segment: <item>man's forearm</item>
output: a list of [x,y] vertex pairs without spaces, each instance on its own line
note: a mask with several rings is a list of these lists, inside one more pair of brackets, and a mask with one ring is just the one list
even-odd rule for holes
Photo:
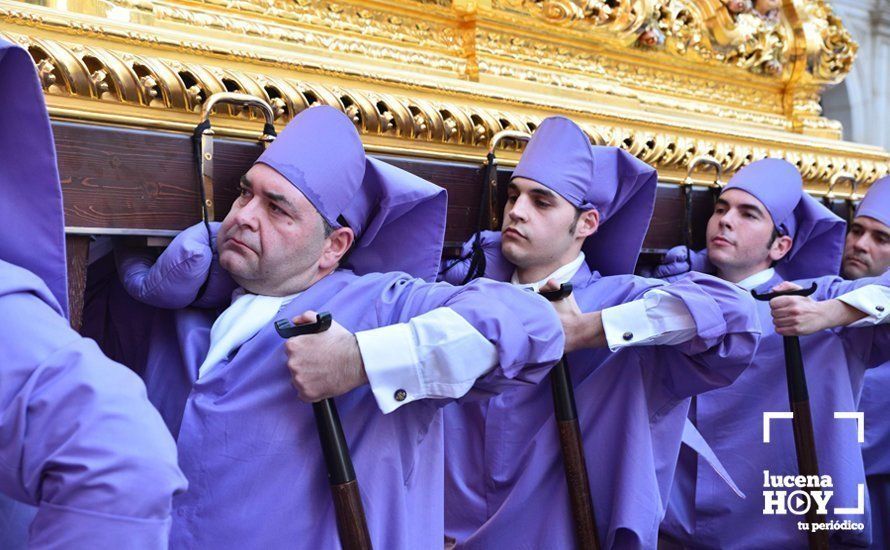
[[572,322],[564,324],[566,340],[566,352],[589,348],[598,348],[607,347],[606,339],[600,310],[594,312],[584,313],[579,316],[574,318]]
[[846,326],[866,317],[866,313],[837,299],[831,299],[819,302],[819,305],[827,325],[825,328],[830,328]]

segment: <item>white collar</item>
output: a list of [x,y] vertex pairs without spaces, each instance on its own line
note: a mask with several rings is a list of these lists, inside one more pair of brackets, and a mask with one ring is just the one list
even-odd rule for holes
[[[232,293],[230,305],[240,298],[246,296],[256,295],[239,286]],[[266,296],[266,298],[273,299],[281,298],[281,306],[287,305],[302,293],[303,291],[298,292],[287,296],[276,297]],[[266,295],[257,295],[261,297]]]
[[203,377],[206,373],[253,337],[265,326],[274,320],[281,308],[300,295],[300,292],[288,296],[278,297],[252,294],[240,287],[232,293],[232,302],[226,310],[222,312],[212,325],[210,333],[210,344],[207,355],[198,370],[198,378]]
[[736,284],[746,290],[752,290],[772,279],[775,274],[775,268],[767,268],[744,279]]
[[583,264],[585,257],[584,253],[580,252],[578,256],[571,262],[562,266],[546,277],[539,281],[526,284],[519,283],[518,277],[515,270],[511,278],[511,283],[523,289],[527,289],[536,292],[550,279],[555,279],[560,283],[564,283],[571,280]]

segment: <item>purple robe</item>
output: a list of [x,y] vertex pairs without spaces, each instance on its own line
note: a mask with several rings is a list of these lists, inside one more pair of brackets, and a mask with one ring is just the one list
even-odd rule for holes
[[[760,331],[752,300],[737,288],[707,275],[694,275],[672,285],[631,275],[602,277],[584,264],[572,279],[574,295],[582,312],[597,311],[640,298],[646,291],[656,288],[682,299],[695,320],[697,335],[681,345],[626,348],[613,353],[607,349],[577,351],[567,356],[574,386],[599,533],[605,548],[655,548],[681,443],[690,396],[731,383],[747,365],[757,345]],[[548,378],[536,387],[518,388],[485,402],[460,403],[446,408],[446,532],[463,548],[573,548],[574,533]],[[488,244],[487,254],[498,256],[496,245]],[[735,498],[725,484],[726,498]]]
[[[121,290],[121,284],[107,281],[90,298],[91,327],[101,329],[104,343],[129,365],[142,371],[150,397],[177,438],[180,462],[193,490],[176,500],[171,542],[176,548],[330,548],[339,545],[333,506],[311,405],[301,402],[292,386],[283,342],[271,322],[198,380],[198,370],[208,353],[211,328],[220,311],[196,306],[171,311],[110,297]],[[345,268],[323,278],[281,308],[275,318],[292,318],[306,310],[327,311],[348,330],[355,332],[396,324],[440,307],[452,308],[495,346],[498,366],[477,381],[472,392],[485,397],[510,386],[536,384],[559,358],[565,341],[557,315],[544,299],[495,282],[481,281],[463,288],[423,281],[437,274],[445,225],[445,190],[384,162],[365,158],[356,128],[346,116],[328,106],[301,111],[257,161],[271,166],[297,188],[332,226],[348,225],[357,235]],[[440,546],[443,540],[443,475],[442,400],[417,400],[383,416],[368,385],[335,398],[359,481],[371,538],[377,548],[423,548]],[[175,287],[186,272],[202,282],[214,271],[210,240],[193,227],[182,234],[154,265],[138,254],[118,258],[121,275],[132,295],[157,307],[194,299],[194,285],[187,280],[181,293]],[[154,281],[164,281],[175,296],[156,296]],[[382,269],[400,269],[406,272],[378,273]],[[215,303],[204,294],[204,305]]]
[[6,498],[38,507],[29,511],[7,500],[0,504],[3,513],[0,546],[8,548],[24,544],[24,523],[31,521],[28,545],[34,548],[166,548],[172,496],[187,486],[177,465],[174,443],[156,411],[148,404],[145,389],[135,374],[105,358],[93,342],[80,337],[68,324],[66,261],[63,208],[52,132],[34,62],[26,50],[0,39],[0,186],[4,199],[0,201],[0,364],[0,493]]
[[[190,481],[190,491],[175,500],[171,545],[177,548],[335,548],[338,542],[332,503],[311,405],[300,401],[291,383],[282,341],[271,323],[229,357],[197,381],[197,371],[208,351],[210,328],[218,312],[193,308],[172,311],[147,308],[135,311],[132,304],[117,301],[108,307],[122,309],[117,321],[104,326],[146,335],[147,346],[137,340],[126,351],[148,350],[145,357],[128,356],[125,361],[144,365],[149,396],[177,437],[181,467]],[[400,273],[357,275],[340,269],[319,281],[281,309],[276,318],[291,318],[308,309],[331,312],[334,319],[352,332],[398,323],[438,307],[450,307],[496,345],[500,365],[478,381],[471,393],[484,397],[510,386],[536,385],[562,353],[563,334],[551,306],[541,298],[498,283],[483,280],[459,289],[443,283],[427,283]],[[447,400],[418,400],[385,415],[381,413],[368,385],[335,398],[355,466],[372,539],[376,548],[438,548],[443,542],[443,443],[441,407]],[[148,313],[150,328],[126,327],[121,319],[138,319]]]
[[866,372],[859,407],[864,414],[865,422],[865,443],[863,447],[863,458],[872,510],[872,548],[886,548],[890,541],[890,422],[887,417],[890,412],[890,361],[882,365]]
[[[789,411],[782,337],[775,333],[768,302],[757,302],[764,335],[753,362],[731,386],[699,395],[690,416],[747,498],[743,500],[726,498],[711,470],[686,453],[681,457],[663,531],[666,536],[682,543],[711,548],[807,548],[806,533],[798,530],[797,523],[804,517],[793,515],[764,515],[764,469],[775,475],[797,475],[798,470],[790,420],[771,421],[771,443],[763,443],[763,411]],[[835,411],[854,411],[866,368],[873,367],[890,358],[890,328],[885,326],[824,331],[800,338],[812,412],[820,474],[832,475],[834,495],[829,502],[829,519],[849,520],[866,524],[865,532],[837,531],[832,536],[833,542],[861,546],[868,543],[869,532],[867,515],[834,516],[834,507],[850,508],[857,506],[857,484],[866,483],[855,421],[834,419]],[[820,286],[812,298],[818,301],[831,299],[866,284],[890,284],[890,273],[880,278],[848,281],[832,276],[796,282],[805,288],[814,280]],[[765,292],[781,282],[782,278],[778,274],[755,290]]]
[[94,342],[81,337],[68,326],[59,305],[45,284],[35,274],[0,260],[0,337],[3,354],[0,375],[0,492],[38,508],[30,530],[30,548],[166,548],[172,496],[187,485],[178,467],[173,440],[147,399],[143,385],[135,374],[104,357]]
[[[872,508],[872,548],[886,548],[890,543],[890,421],[887,416],[890,412],[890,362],[866,372],[859,410],[865,413],[866,435],[863,454]],[[856,216],[868,216],[890,227],[890,176],[886,176],[872,184],[856,211]]]

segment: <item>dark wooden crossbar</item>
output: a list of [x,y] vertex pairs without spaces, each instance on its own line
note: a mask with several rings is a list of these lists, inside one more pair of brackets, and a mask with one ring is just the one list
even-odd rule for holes
[[[88,234],[168,235],[200,222],[199,188],[190,135],[183,133],[145,130],[57,121],[53,125],[63,192],[68,241],[72,296],[72,323],[77,326],[84,282]],[[447,189],[449,196],[446,235],[446,250],[453,250],[475,231],[482,188],[482,157],[479,162],[433,160],[415,156],[374,155]],[[263,150],[257,142],[219,137],[214,143],[214,197],[218,219],[222,219],[236,197],[238,181]],[[660,252],[683,242],[683,196],[679,185],[659,184],[654,214],[645,240],[643,261],[652,261]],[[693,245],[703,247],[705,226],[712,209],[711,190],[696,187],[693,196]],[[841,217],[846,215],[845,203],[839,199],[833,208]],[[509,179],[510,171],[502,168],[498,176],[503,184]]]
[[[77,233],[128,233],[149,235],[155,232],[180,230],[200,221],[199,190],[189,134],[141,130],[67,122],[54,122],[54,129],[65,204],[66,226]],[[476,224],[482,186],[481,162],[445,161],[406,156],[375,155],[382,159],[448,189],[449,201],[446,241],[451,245],[466,241]],[[215,199],[219,218],[225,215],[237,194],[237,183],[263,149],[258,144],[249,141],[220,138],[215,141]],[[648,249],[665,249],[682,241],[682,195],[676,185],[659,186],[656,210],[644,247]],[[694,199],[695,225],[700,234],[710,210],[710,200],[707,190],[698,189]],[[510,171],[503,168],[499,177],[505,182],[509,177]]]

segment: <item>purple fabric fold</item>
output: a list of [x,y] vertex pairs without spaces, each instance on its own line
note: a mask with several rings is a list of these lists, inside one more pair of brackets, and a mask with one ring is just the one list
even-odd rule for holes
[[878,221],[887,226],[890,226],[890,176],[885,176],[872,184],[857,208],[855,216],[862,216],[869,217]]
[[[0,239],[0,419],[0,493],[36,507],[29,543],[32,548],[165,548],[173,494],[184,490],[187,484],[178,467],[173,439],[148,401],[143,384],[134,373],[104,357],[94,342],[83,338],[69,327],[63,207],[52,133],[33,61],[26,50],[0,39],[0,188],[3,192],[0,208],[4,234]],[[3,538],[4,546],[21,543]]]
[[0,119],[0,187],[4,192],[4,198],[0,203],[0,217],[6,230],[0,241],[0,259],[22,267],[38,275],[48,287],[61,307],[64,317],[68,317],[67,272],[62,196],[56,161],[54,142],[43,94],[32,59],[24,49],[0,39]]
[[[0,260],[0,333],[3,339],[2,387],[0,405],[0,492],[38,508],[31,531],[33,546],[54,541],[54,533],[67,532],[63,540],[89,540],[115,547],[137,541],[156,541],[145,548],[163,548],[173,495],[185,489],[186,483],[178,467],[173,439],[146,398],[144,386],[134,373],[104,357],[94,342],[80,337],[59,313],[59,306],[45,284],[36,275]],[[56,514],[58,506],[95,517],[89,523],[99,526],[105,517],[109,529],[85,531],[82,517]],[[118,526],[135,522],[146,527],[131,534]]]

